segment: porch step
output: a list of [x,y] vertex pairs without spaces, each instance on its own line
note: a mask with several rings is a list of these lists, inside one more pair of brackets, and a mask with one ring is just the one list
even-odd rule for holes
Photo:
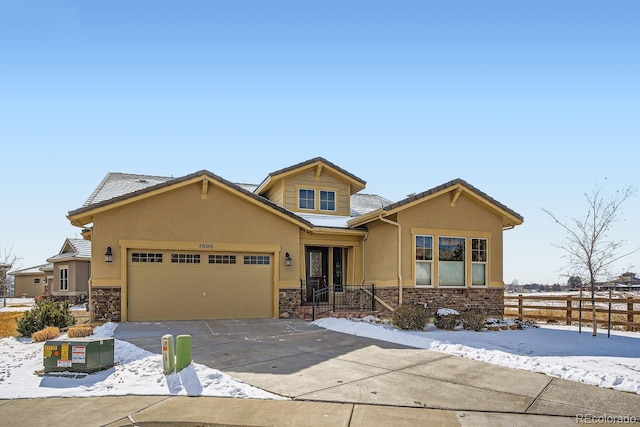
[[[365,310],[343,309],[338,309],[335,311],[327,311],[316,315],[316,319],[331,317],[338,318],[345,318],[349,319],[354,318],[362,318],[371,315],[376,316],[380,313],[376,311]],[[309,306],[301,306],[299,310],[299,318],[305,320],[311,321],[313,316],[313,308]]]

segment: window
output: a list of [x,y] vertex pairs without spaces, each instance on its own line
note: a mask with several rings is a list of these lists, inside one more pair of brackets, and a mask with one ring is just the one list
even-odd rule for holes
[[172,257],[171,262],[174,263],[200,264],[200,255],[198,254],[188,254],[180,253],[178,254],[172,254],[171,257]]
[[41,280],[40,278],[34,278],[34,284],[40,284]]
[[212,264],[236,264],[236,256],[234,255],[230,255],[210,254],[209,257],[209,263]]
[[438,268],[438,282],[440,286],[465,286],[465,238],[457,237],[439,237],[438,259],[439,263]]
[[335,200],[335,191],[328,191],[320,190],[320,210],[325,211],[336,211]]
[[256,255],[252,255],[248,256],[244,256],[244,264],[263,265],[269,265],[270,263],[270,256]]
[[416,286],[432,286],[433,247],[433,237],[431,236],[417,235],[415,239],[416,258],[415,273]]
[[59,290],[62,291],[68,291],[68,280],[69,272],[68,267],[60,267],[59,272]]
[[315,210],[315,190],[309,189],[299,189],[299,209]]
[[471,253],[472,261],[472,286],[486,286],[487,282],[487,239],[481,238],[472,238],[472,249]]
[[132,262],[149,263],[163,263],[163,253],[132,253]]

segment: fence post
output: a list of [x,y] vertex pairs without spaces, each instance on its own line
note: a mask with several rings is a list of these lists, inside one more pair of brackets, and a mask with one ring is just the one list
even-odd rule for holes
[[524,295],[520,294],[518,296],[518,320],[523,320],[523,296]]
[[333,293],[333,311],[335,314],[336,310],[336,285],[334,284],[332,285]]
[[626,330],[629,331],[634,331],[634,328],[632,327],[632,323],[634,323],[634,309],[633,298],[632,296],[628,296],[627,309],[627,321]]
[[571,325],[572,323],[572,302],[570,294],[569,296],[568,294],[566,304],[567,308],[566,313],[566,325]]
[[373,284],[371,284],[371,311],[374,312],[375,310],[375,285]]
[[610,338],[611,324],[611,320],[612,300],[612,291],[613,290],[609,289],[609,293],[608,310],[608,319],[607,328],[608,330],[607,337]]

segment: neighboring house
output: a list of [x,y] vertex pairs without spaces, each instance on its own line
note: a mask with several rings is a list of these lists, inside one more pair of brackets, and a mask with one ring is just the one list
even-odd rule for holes
[[130,321],[223,318],[263,318],[297,316],[306,299],[303,285],[316,282],[337,296],[347,285],[374,284],[378,310],[389,310],[408,302],[423,302],[433,311],[444,306],[459,309],[477,307],[498,316],[503,314],[503,231],[523,223],[520,215],[459,178],[394,203],[380,196],[362,194],[366,181],[322,158],[316,158],[270,173],[260,185],[234,184],[206,170],[177,178],[111,173],[107,175],[81,208],[69,212],[68,217],[72,224],[84,228],[83,235],[92,245],[92,275],[90,283],[92,314],[96,320]]
[[599,289],[604,290],[613,289],[611,290],[628,291],[635,291],[640,290],[640,278],[637,277],[635,273],[629,272],[625,272],[616,279],[605,283],[598,284]]
[[91,242],[83,239],[75,239],[67,238],[58,254],[46,259],[50,266],[45,266],[50,273],[51,282],[48,287],[48,293],[53,296],[58,297],[68,297],[71,301],[75,302],[84,300],[88,295],[88,284],[91,274]]
[[14,297],[27,297],[32,298],[45,293],[46,277],[45,273],[39,269],[47,265],[43,264],[27,268],[10,272],[8,274],[14,277]]
[[53,273],[53,265],[52,263],[48,263],[39,269],[45,274],[45,292],[43,292],[47,295],[51,295],[50,290],[53,283],[54,274]]

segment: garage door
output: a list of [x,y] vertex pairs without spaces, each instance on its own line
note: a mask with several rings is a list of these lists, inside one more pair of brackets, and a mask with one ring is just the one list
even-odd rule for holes
[[272,318],[272,258],[270,254],[257,254],[163,251],[128,250],[128,321],[170,320],[227,319],[240,318]]

